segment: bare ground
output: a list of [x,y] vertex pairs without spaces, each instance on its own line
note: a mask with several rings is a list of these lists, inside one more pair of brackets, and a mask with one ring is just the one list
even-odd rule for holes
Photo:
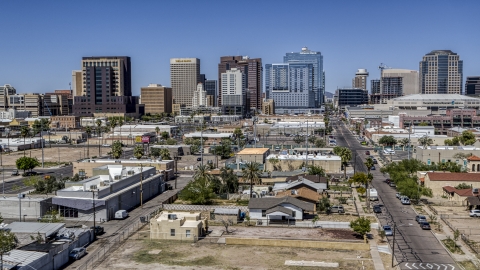
[[[47,162],[57,163],[58,162],[65,163],[69,162],[76,161],[87,156],[87,147],[82,145],[78,145],[77,147],[64,147],[44,148],[44,161]],[[2,155],[4,166],[15,166],[15,162],[18,158],[23,157],[24,153],[23,151],[20,151]],[[34,149],[32,150],[26,150],[25,153],[26,156],[36,157],[40,162],[42,158],[42,149]],[[89,152],[90,157],[94,156],[98,156],[99,152],[97,147],[90,147]],[[102,155],[105,155],[110,149],[102,147],[101,150]]]

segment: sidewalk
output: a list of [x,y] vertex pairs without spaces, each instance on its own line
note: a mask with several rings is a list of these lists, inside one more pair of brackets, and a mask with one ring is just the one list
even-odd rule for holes
[[[480,270],[480,262],[474,253],[472,253],[468,246],[465,245],[461,239],[456,242],[460,242],[460,246],[461,250],[465,253],[464,255],[452,253],[446,248],[447,251],[455,261],[470,261],[476,265]],[[442,229],[443,233],[432,233],[437,239],[439,241],[446,239],[449,237],[452,239],[454,238],[454,233],[450,227],[437,215],[437,221],[442,225]],[[422,209],[426,212],[428,216],[436,216],[427,206],[422,206]]]

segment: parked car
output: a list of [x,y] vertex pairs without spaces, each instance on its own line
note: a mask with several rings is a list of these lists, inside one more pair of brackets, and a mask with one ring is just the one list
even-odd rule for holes
[[74,260],[77,260],[86,255],[86,249],[82,247],[78,248],[74,248],[69,254],[69,257]]
[[410,205],[410,201],[409,198],[405,198],[401,200],[401,203],[404,205]]
[[421,224],[420,222],[420,227],[424,230],[430,230],[431,228],[429,223],[427,222],[422,222]]
[[480,210],[470,210],[470,214],[469,212],[470,217],[480,217]]
[[384,231],[386,236],[391,236],[393,235],[393,231],[391,227],[388,225],[384,225],[383,228]]
[[331,213],[345,213],[344,207],[341,205],[335,205],[331,207],[330,206],[329,211]]
[[427,222],[426,217],[422,215],[417,215],[416,218],[417,223]]
[[203,158],[199,157],[198,156],[197,161],[202,161],[202,159]]
[[376,158],[372,158],[373,164],[378,164],[378,162]]
[[13,170],[11,175],[14,176],[18,176],[19,175],[19,171],[17,170]]
[[31,171],[30,172],[26,172],[23,174],[21,175],[24,176],[34,176],[38,174],[37,172]]
[[104,227],[100,226],[97,226],[93,227],[93,225],[90,229],[94,230],[95,234],[95,235],[99,235],[104,233]]
[[383,150],[383,153],[387,155],[393,154],[391,155],[395,154],[395,151],[391,149],[389,149],[387,148]]
[[392,187],[395,188],[396,186],[394,182],[392,180],[389,184],[391,188]]
[[401,193],[399,192],[396,193],[396,198],[399,199],[402,197]]
[[367,150],[365,153],[366,155],[370,155],[370,151]]
[[373,166],[369,169],[372,170],[376,170],[375,166]]
[[373,210],[374,213],[382,213],[382,210],[380,206],[376,205],[374,205]]
[[107,144],[103,144],[102,147],[110,147],[112,145]]

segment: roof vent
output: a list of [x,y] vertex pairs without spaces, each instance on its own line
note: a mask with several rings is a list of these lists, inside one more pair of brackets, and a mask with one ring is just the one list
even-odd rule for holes
[[168,214],[168,220],[176,220],[177,219],[177,215],[175,214]]

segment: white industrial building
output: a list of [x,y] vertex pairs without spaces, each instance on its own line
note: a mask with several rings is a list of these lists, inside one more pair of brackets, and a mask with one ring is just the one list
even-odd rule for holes
[[156,174],[156,169],[153,167],[125,167],[121,165],[104,165],[93,169],[93,177],[76,182],[67,182],[65,189],[57,191],[57,196],[52,198],[52,203],[58,206],[59,213],[66,219],[71,220],[92,221],[94,212],[96,221],[108,221],[115,218],[115,213],[119,210],[130,210],[140,205],[142,196],[144,202],[160,194],[165,191],[165,185],[164,174]]

